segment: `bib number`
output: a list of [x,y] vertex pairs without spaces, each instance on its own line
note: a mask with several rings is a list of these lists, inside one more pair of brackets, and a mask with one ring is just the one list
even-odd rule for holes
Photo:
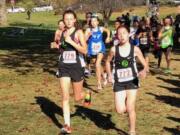
[[100,42],[98,43],[92,43],[92,52],[95,54],[99,53],[101,50],[102,46]]
[[141,38],[140,40],[140,44],[145,45],[149,44],[148,43],[148,39],[146,38]]
[[123,82],[133,80],[133,76],[132,69],[131,68],[127,68],[125,69],[118,69],[117,72],[118,82]]
[[63,54],[63,62],[66,63],[76,63],[76,52],[74,51],[64,51]]

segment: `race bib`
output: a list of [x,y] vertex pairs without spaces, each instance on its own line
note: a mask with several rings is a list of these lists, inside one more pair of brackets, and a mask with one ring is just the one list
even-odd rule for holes
[[92,43],[92,52],[95,53],[99,53],[101,50],[102,46],[101,42],[97,42],[99,43]]
[[132,69],[131,68],[128,68],[124,69],[118,69],[117,72],[118,82],[123,82],[133,80],[134,77],[133,76]]
[[152,27],[152,31],[155,32],[156,32],[156,27]]
[[148,43],[148,41],[147,37],[143,37],[145,38],[140,38],[140,44],[145,45],[149,44]]
[[63,54],[63,62],[66,63],[76,63],[77,62],[76,59],[76,52],[74,51],[64,51]]

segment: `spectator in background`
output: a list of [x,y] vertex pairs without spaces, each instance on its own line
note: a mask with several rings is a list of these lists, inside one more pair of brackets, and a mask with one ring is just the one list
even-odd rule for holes
[[126,26],[130,27],[131,23],[129,11],[125,16],[125,18],[124,16]]
[[[170,64],[170,60],[171,62],[170,56],[173,44],[173,29],[171,25],[171,18],[167,17],[166,17],[163,22],[163,26],[159,34],[160,44],[161,50],[165,55],[166,60],[167,64],[167,70],[166,68],[165,73],[171,73]],[[161,59],[160,57],[160,61],[161,63]],[[160,64],[159,65],[160,67]]]
[[56,30],[54,40],[58,46],[60,43],[61,35],[62,33],[65,29],[65,25],[63,20],[59,20],[58,23],[58,29]]
[[87,12],[85,16],[86,20],[83,25],[83,29],[84,31],[88,28],[90,28],[91,24],[91,20],[92,12]]
[[133,21],[132,27],[130,27],[130,40],[132,45],[139,46],[139,40],[136,33],[137,33],[137,31],[139,27],[139,21],[136,19],[134,20]]
[[146,63],[147,67],[147,72],[149,72],[149,55],[148,57],[149,53],[150,45],[150,41],[151,37],[150,30],[149,26],[146,25],[146,21],[142,20],[140,23],[140,25],[139,29],[138,29],[136,34],[137,34],[139,41],[139,47],[143,54],[143,55],[145,58]]
[[180,47],[180,5],[178,5],[177,9],[178,7],[178,11],[175,19],[174,26],[175,24],[175,45],[174,43],[175,47]]
[[118,27],[122,26],[121,25],[120,21],[117,19],[119,18],[117,18],[114,24],[114,30],[111,31],[112,42],[113,46],[114,44],[115,46],[119,44],[119,40],[117,38],[117,31]]
[[30,20],[31,18],[31,12],[30,8],[27,12],[27,13],[28,18],[26,19]]

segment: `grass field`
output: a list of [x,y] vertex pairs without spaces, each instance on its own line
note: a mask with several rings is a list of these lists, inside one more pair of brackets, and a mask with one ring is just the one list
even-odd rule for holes
[[[28,18],[27,17],[26,13],[13,14],[9,14],[8,17],[8,21],[9,25],[14,26],[25,26],[23,27],[31,26],[38,27],[40,24],[42,27],[46,27],[54,29],[56,27],[57,21],[61,18],[63,18],[59,15],[54,15],[54,12],[42,12],[40,13],[32,13],[31,17],[32,16],[30,21],[26,19]],[[146,7],[142,6],[143,7],[126,8],[128,9],[121,11],[123,12],[114,12],[112,15],[111,20],[114,20],[119,16],[124,13],[125,14],[129,11],[131,10],[130,14],[138,15],[140,16],[144,16],[146,12]],[[169,14],[175,15],[176,11],[177,11],[176,7],[169,7],[165,6],[167,7],[161,7],[160,10],[160,15],[161,17],[165,17],[167,15],[171,15]],[[80,13],[78,13],[78,18],[79,20],[83,20],[85,16],[85,12],[84,14]],[[17,19],[17,18],[21,18],[22,19]]]
[[[58,52],[54,50],[49,50],[49,44],[52,40],[57,21],[59,17],[52,14],[54,13],[39,13],[33,15],[31,21],[26,20],[26,14],[12,14],[8,15],[9,26],[5,28],[0,28],[0,112],[0,135],[57,135],[62,127],[63,123],[61,103],[61,92],[59,87],[58,80],[55,76],[57,65]],[[167,75],[163,73],[163,70],[166,66],[165,61],[163,56],[162,68],[158,70],[155,68],[157,60],[150,54],[151,71],[146,79],[141,80],[141,87],[138,94],[136,107],[137,113],[137,131],[138,135],[180,135],[180,109],[179,111],[180,104],[180,66],[179,68],[180,57],[178,49],[173,51],[172,58],[172,74]],[[93,97],[92,106],[89,108],[82,107],[81,104],[74,102],[72,90],[71,91],[71,122],[73,129],[73,135],[127,135],[128,131],[128,123],[126,114],[120,115],[115,112],[114,106],[113,93],[110,85],[108,86],[98,93],[96,90],[96,81],[95,76],[86,79],[87,84],[84,89],[91,89],[93,92]],[[6,34],[13,29],[11,26],[15,27],[20,26],[25,28],[25,34],[14,37],[7,36]],[[174,13],[175,8],[164,7],[161,11],[164,15],[167,14]],[[142,15],[143,11],[137,9],[135,12]],[[115,13],[112,19],[116,17],[118,13]],[[81,14],[79,18],[84,18]]]

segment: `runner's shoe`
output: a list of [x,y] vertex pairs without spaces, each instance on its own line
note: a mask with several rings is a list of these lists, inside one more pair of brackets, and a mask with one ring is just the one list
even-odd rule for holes
[[64,134],[71,134],[72,132],[72,131],[71,127],[65,124],[63,127],[63,129],[62,127],[59,135]]
[[169,74],[171,73],[171,70],[170,69],[166,69],[165,71],[164,69],[164,73]]
[[103,83],[104,88],[106,86],[108,82],[106,78]]
[[97,87],[97,90],[102,90],[102,85],[99,83]]
[[87,93],[84,100],[83,105],[83,106],[87,106],[86,107],[91,105],[91,92],[89,93]]
[[129,135],[136,135],[136,132],[134,130],[133,132],[131,131],[130,130]]

